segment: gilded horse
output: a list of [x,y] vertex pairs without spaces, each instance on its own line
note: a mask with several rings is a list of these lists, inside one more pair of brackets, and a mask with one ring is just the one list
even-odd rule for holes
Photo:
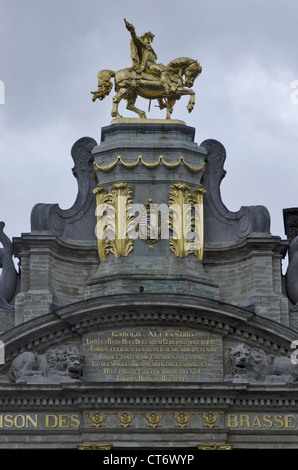
[[176,101],[182,96],[189,95],[190,97],[187,108],[190,113],[193,110],[195,102],[195,92],[191,89],[197,76],[201,73],[202,69],[199,63],[195,60],[188,58],[179,58],[172,61],[166,66],[167,86],[163,83],[159,74],[151,70],[147,70],[140,72],[133,67],[122,69],[116,72],[109,70],[103,70],[99,72],[97,76],[98,82],[98,91],[92,92],[94,101],[97,99],[103,100],[111,91],[113,87],[112,78],[114,78],[114,83],[116,94],[113,98],[113,103],[111,115],[115,118],[122,118],[117,109],[122,98],[127,101],[127,109],[138,114],[140,118],[146,118],[146,113],[134,106],[138,95],[148,100],[157,99],[159,104],[160,109],[167,109],[166,119],[171,119],[171,115]]

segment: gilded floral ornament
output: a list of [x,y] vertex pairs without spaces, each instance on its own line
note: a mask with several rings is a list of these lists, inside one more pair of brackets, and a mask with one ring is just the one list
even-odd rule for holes
[[[98,248],[98,252],[100,260],[105,260],[107,255],[111,252],[117,258],[128,255],[133,249],[133,239],[128,236],[128,232],[133,228],[134,220],[134,216],[128,212],[132,206],[132,192],[130,186],[126,183],[120,182],[114,184],[110,193],[104,187],[98,187],[93,191],[96,195],[96,208],[97,220],[96,231]],[[107,215],[104,215],[106,211]]]
[[169,193],[169,204],[171,211],[169,218],[169,227],[173,234],[170,238],[170,249],[177,257],[184,258],[193,252],[199,261],[203,256],[203,196],[206,191],[202,188],[196,188],[191,194],[189,186],[184,183],[177,183],[171,186]]

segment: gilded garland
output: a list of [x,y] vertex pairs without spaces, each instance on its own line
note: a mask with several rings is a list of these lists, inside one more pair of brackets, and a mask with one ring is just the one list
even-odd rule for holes
[[105,165],[101,165],[94,161],[94,167],[101,171],[106,172],[112,171],[119,162],[124,168],[133,169],[141,163],[145,168],[152,169],[157,168],[161,163],[168,169],[175,169],[179,167],[181,163],[187,168],[187,170],[193,173],[196,173],[205,169],[206,164],[205,162],[199,166],[194,166],[186,162],[183,156],[180,156],[177,162],[167,162],[162,155],[154,162],[146,162],[141,155],[133,162],[125,162],[120,154],[111,164]]

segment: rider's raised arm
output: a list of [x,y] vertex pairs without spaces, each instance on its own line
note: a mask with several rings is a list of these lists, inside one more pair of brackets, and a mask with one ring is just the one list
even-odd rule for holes
[[132,24],[128,23],[126,19],[124,17],[124,21],[127,29],[131,34],[133,40],[136,41],[140,41],[140,38],[136,35],[134,26]]

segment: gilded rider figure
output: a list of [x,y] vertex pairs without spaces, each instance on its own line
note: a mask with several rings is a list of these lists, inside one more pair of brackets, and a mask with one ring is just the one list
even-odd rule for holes
[[124,19],[127,30],[130,32],[131,38],[130,46],[132,66],[117,71],[109,70],[102,70],[97,74],[98,90],[94,92],[92,100],[103,99],[108,95],[113,88],[113,80],[116,93],[113,98],[112,117],[122,118],[118,111],[118,106],[122,99],[126,100],[127,104],[126,108],[135,113],[141,118],[146,118],[145,112],[134,105],[138,96],[151,100],[154,99],[158,100],[159,108],[167,110],[166,119],[171,119],[173,108],[176,102],[181,96],[188,95],[190,96],[187,108],[190,113],[195,105],[195,93],[191,88],[197,76],[201,73],[202,69],[200,65],[196,60],[186,57],[178,58],[173,60],[166,65],[160,63],[156,64],[157,57],[151,44],[154,36],[151,32],[147,32],[140,37],[137,36],[133,25],[129,23]]
[[127,30],[131,33],[132,38],[130,48],[133,67],[137,73],[141,73],[147,69],[148,69],[159,74],[161,78],[162,83],[167,93],[171,91],[167,78],[165,65],[161,64],[156,64],[157,56],[151,44],[153,40],[154,36],[151,32],[144,33],[140,38],[136,35],[134,26],[126,21],[126,19],[124,19]]

